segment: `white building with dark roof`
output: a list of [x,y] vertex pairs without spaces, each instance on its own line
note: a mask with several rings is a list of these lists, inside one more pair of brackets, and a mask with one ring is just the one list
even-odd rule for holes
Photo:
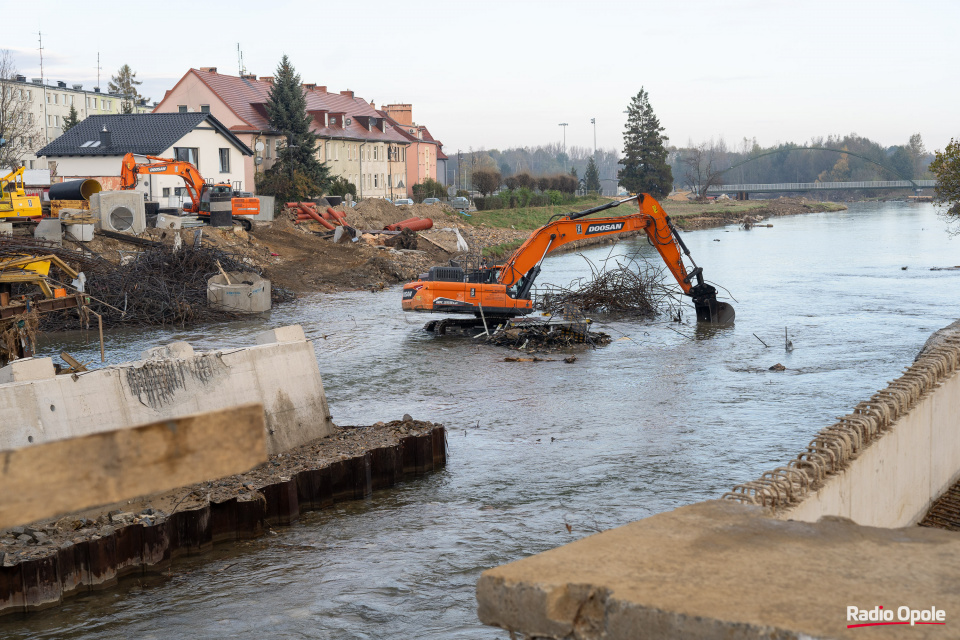
[[[244,175],[244,159],[252,156],[254,152],[210,113],[158,113],[103,115],[91,116],[36,152],[49,161],[53,180],[69,180],[81,178],[93,178],[100,181],[106,191],[119,189],[122,157],[128,153],[135,153],[139,162],[147,162],[147,155],[188,161],[195,165],[207,181],[231,183],[238,190],[252,190],[254,185],[246,183]],[[141,175],[137,188],[153,200],[183,194],[184,182],[178,176],[160,175]]]

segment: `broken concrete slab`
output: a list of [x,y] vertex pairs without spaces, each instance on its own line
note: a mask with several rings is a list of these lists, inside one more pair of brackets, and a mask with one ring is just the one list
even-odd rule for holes
[[0,369],[0,384],[46,379],[55,377],[55,369],[51,357],[33,357],[15,360]]
[[[960,539],[953,533],[916,527],[893,529],[862,527],[844,519],[830,518],[817,523],[782,521],[765,516],[760,508],[723,501],[712,501],[684,507],[579,540],[567,545],[484,572],[477,585],[478,613],[482,622],[536,638],[592,640],[704,638],[744,639],[863,638],[863,629],[849,627],[848,606],[864,610],[881,606],[896,613],[900,607],[946,610],[946,629],[960,625],[960,590],[956,589],[960,566]],[[953,637],[941,625],[910,626],[910,638],[927,639]],[[903,625],[872,628],[871,637],[903,637]]]

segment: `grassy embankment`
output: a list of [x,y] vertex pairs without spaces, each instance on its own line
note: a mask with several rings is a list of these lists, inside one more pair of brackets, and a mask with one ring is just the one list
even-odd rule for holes
[[[562,205],[497,210],[476,212],[466,221],[475,226],[485,225],[489,227],[532,231],[547,223],[553,214],[580,211],[609,202],[611,198],[585,198],[579,202]],[[721,216],[741,216],[753,211],[768,208],[771,202],[763,200],[743,201],[713,201],[702,203],[687,201],[662,200],[661,203],[669,216],[677,221],[677,226],[683,228],[683,218]],[[485,256],[497,259],[505,257],[522,244],[526,237],[485,248],[483,252]],[[636,211],[636,206],[631,204],[609,210],[598,215],[613,217],[627,215]],[[836,211],[845,209],[845,205],[829,202],[808,202],[819,211]]]

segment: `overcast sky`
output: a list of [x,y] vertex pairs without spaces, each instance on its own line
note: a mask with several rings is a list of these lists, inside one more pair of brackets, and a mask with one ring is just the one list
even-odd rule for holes
[[734,147],[746,136],[764,145],[854,132],[888,145],[906,143],[911,134],[920,131],[928,149],[942,149],[951,137],[960,137],[960,88],[955,81],[960,54],[960,0],[834,0],[830,1],[720,0],[645,1],[423,0],[354,3],[290,0],[215,2],[49,2],[38,5],[20,0],[0,0],[4,26],[0,47],[13,51],[19,71],[30,78],[40,75],[37,31],[43,32],[44,78],[94,86],[99,50],[102,88],[124,62],[136,70],[143,95],[157,100],[191,67],[216,66],[221,73],[238,74],[237,43],[248,72],[270,76],[285,52],[305,81],[325,85],[332,91],[348,89],[380,106],[392,102],[412,102],[415,120],[443,142],[446,151],[535,145],[562,141],[566,121],[566,145],[594,146],[591,118],[596,118],[596,144],[605,148],[621,148],[626,104],[643,86],[673,145],[722,137]]

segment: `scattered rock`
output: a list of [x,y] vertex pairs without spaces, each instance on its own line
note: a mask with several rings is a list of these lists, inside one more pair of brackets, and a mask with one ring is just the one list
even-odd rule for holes
[[412,422],[413,420],[412,416],[409,414],[404,414],[402,418],[403,423],[404,422]]
[[778,363],[768,368],[771,371],[785,371],[786,367],[783,365],[779,363]]
[[35,541],[30,535],[22,534],[17,537],[17,541],[21,544],[29,544]]
[[574,363],[577,361],[577,357],[573,355],[564,358],[564,362],[570,364]]

